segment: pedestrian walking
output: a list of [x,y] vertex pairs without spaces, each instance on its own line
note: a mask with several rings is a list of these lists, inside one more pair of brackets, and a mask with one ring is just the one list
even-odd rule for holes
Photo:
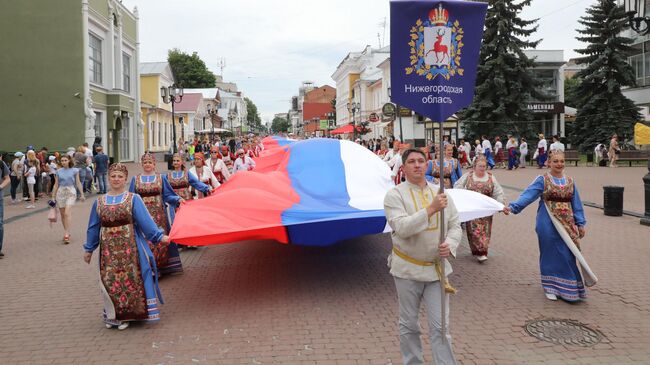
[[503,145],[501,141],[499,136],[495,136],[494,155],[496,168],[505,168],[504,163],[505,159],[504,154]]
[[4,196],[3,189],[11,183],[10,172],[9,168],[3,160],[0,153],[0,258],[4,258],[4,253],[2,252],[4,236]]
[[519,166],[519,158],[518,160],[519,151],[517,148],[517,143],[514,137],[511,136],[507,142],[506,145],[506,149],[508,156],[508,170],[512,170],[513,168],[517,169]]
[[541,169],[546,166],[546,164],[548,148],[547,142],[544,136],[544,134],[540,133],[539,136],[540,139],[537,146],[537,160],[538,168]]
[[564,173],[565,159],[563,151],[555,151],[550,156],[549,163],[550,171],[543,175],[538,176],[515,201],[510,203],[504,211],[511,211],[515,214],[519,213],[529,205],[539,199],[539,207],[537,211],[536,228],[539,243],[541,282],[546,297],[550,300],[555,300],[559,297],[566,301],[573,302],[586,298],[585,282],[576,263],[576,255],[580,255],[579,257],[583,270],[589,278],[594,278],[591,284],[595,284],[595,279],[579,252],[580,241],[585,235],[585,229],[586,221],[583,206],[578,193],[578,189],[573,179]]
[[519,156],[519,165],[522,169],[526,167],[526,158],[528,154],[528,145],[526,140],[523,136],[520,141],[519,150],[520,155]]
[[80,191],[77,192],[77,197],[80,197],[82,193],[86,192],[85,186],[87,175],[87,156],[85,153],[85,148],[82,146],[78,146],[72,157],[74,166],[78,171],[79,178],[82,187]]
[[[155,156],[147,151],[141,158],[141,165],[144,172],[132,178],[129,187],[129,192],[139,195],[144,203],[147,210],[153,220],[158,227],[163,229],[163,234],[168,234],[171,228],[171,224],[168,217],[167,205],[174,208],[178,207],[184,199],[176,194],[167,179],[166,175],[155,172],[156,163]],[[183,271],[180,257],[177,246],[171,242],[169,245],[161,245],[148,241],[149,247],[152,252],[157,264],[158,270],[161,275],[179,273]]]
[[36,176],[38,173],[38,160],[27,160],[27,167],[24,175],[26,179],[28,189],[30,205],[29,203],[26,207],[26,209],[35,209],[35,192],[34,188],[36,184]]
[[491,142],[487,138],[484,134],[482,137],[481,136],[482,140],[481,146],[482,144],[483,154],[484,154],[490,170],[494,168],[495,164],[493,154]]
[[56,171],[58,170],[58,166],[56,160],[56,156],[49,156],[48,159],[48,166],[49,180],[50,182],[47,191],[47,195],[51,195],[54,186],[55,180]]
[[83,192],[83,188],[79,176],[79,170],[73,167],[72,159],[67,155],[63,155],[60,160],[62,165],[58,168],[52,193],[52,197],[59,209],[61,214],[61,220],[64,230],[63,244],[68,244],[70,241],[71,210],[75,203],[77,195],[76,187],[80,193],[80,199],[85,202],[85,196]]
[[160,320],[159,301],[162,303],[157,281],[158,275],[155,259],[145,239],[157,245],[166,245],[170,240],[151,218],[142,199],[136,194],[126,191],[128,172],[125,165],[118,163],[109,167],[109,191],[104,195],[99,196],[92,206],[87,232],[87,240],[84,245],[84,261],[89,264],[95,249],[100,248],[99,267],[100,284],[104,305],[103,318],[106,328],[116,327],[120,330],[126,329],[131,321],[156,321]]
[[[481,156],[476,159],[473,171],[466,173],[454,184],[454,188],[472,190],[492,198],[503,204],[504,202],[504,194],[501,186],[494,175],[487,171],[487,161]],[[481,264],[488,259],[488,249],[490,244],[492,227],[492,216],[489,216],[469,221],[465,223],[467,236],[472,253]]]
[[[457,210],[452,199],[444,194],[436,194],[437,187],[428,182],[425,178],[426,159],[424,153],[416,149],[408,149],[403,153],[402,166],[407,180],[389,191],[384,200],[384,208],[387,221],[393,231],[392,236],[393,249],[388,259],[391,274],[394,278],[399,304],[399,335],[402,360],[405,365],[423,364],[423,353],[420,335],[419,314],[421,302],[425,305],[429,326],[429,336],[435,363],[439,365],[456,364],[452,348],[452,339],[447,325],[446,333],[442,334],[442,300],[446,303],[445,323],[448,323],[449,304],[448,295],[442,295],[440,285],[444,285],[447,292],[453,292],[442,272],[441,260],[455,255],[461,238],[461,229]],[[444,223],[447,228],[446,237],[440,242],[441,217],[440,213],[444,208]],[[445,262],[445,273],[449,275],[452,271],[450,263]]]
[[108,170],[109,162],[109,158],[103,151],[103,147],[100,145],[96,147],[96,154],[93,159],[95,166],[95,174],[97,181],[99,194],[105,194],[107,191],[107,181],[106,179]]
[[20,185],[24,172],[24,166],[22,160],[24,156],[23,152],[17,151],[14,155],[14,159],[11,164],[10,177],[10,190],[11,200],[12,204],[18,204],[19,201],[17,197],[17,190]]
[[617,163],[619,156],[620,152],[620,148],[618,142],[618,137],[616,133],[614,133],[611,138],[609,148],[608,155],[610,162],[610,167],[614,168],[618,167]]

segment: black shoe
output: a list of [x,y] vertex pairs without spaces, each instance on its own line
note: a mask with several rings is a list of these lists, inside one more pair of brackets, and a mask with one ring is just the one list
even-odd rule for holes
[[0,258],[3,258],[5,256],[4,253],[0,252]]

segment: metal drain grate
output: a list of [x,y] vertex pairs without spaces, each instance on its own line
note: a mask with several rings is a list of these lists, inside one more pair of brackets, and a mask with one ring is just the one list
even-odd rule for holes
[[525,329],[528,334],[540,340],[557,344],[568,345],[574,345],[586,347],[592,346],[602,341],[605,335],[577,321],[564,319],[542,319],[527,322]]

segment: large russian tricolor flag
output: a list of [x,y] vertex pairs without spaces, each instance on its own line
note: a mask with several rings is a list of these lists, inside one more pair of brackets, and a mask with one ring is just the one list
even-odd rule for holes
[[[330,139],[313,139],[297,141],[274,137],[264,139],[265,149],[257,160],[255,170],[238,172],[227,182],[219,187],[210,197],[185,203],[176,215],[170,234],[171,239],[175,242],[189,245],[208,245],[241,241],[270,239],[285,243],[314,246],[326,246],[345,239],[384,232],[391,229],[386,224],[383,206],[384,196],[394,186],[388,166],[368,149],[350,141]],[[484,195],[469,190],[449,189],[444,192],[451,196],[458,210],[461,222],[491,215],[503,209],[503,205]]]
[[273,137],[264,139],[265,150],[257,160],[255,170],[236,173],[231,179],[216,190],[212,196],[184,204],[177,214],[170,234],[172,240],[181,244],[206,245],[256,239],[272,239],[284,243],[317,246],[324,246],[346,239],[385,231],[386,223],[383,208],[383,200],[386,193],[393,185],[388,166],[369,150],[353,142],[330,139],[315,139],[296,141]]

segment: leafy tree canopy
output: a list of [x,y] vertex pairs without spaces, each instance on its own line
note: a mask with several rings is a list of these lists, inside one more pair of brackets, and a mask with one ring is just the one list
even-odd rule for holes
[[176,84],[184,88],[211,88],[216,86],[216,78],[214,74],[208,70],[203,60],[201,60],[196,51],[191,55],[183,52],[176,48],[175,48],[168,51],[168,60],[176,81]]
[[257,108],[253,101],[247,97],[244,98],[244,99],[246,103],[247,111],[247,120],[250,125],[259,127],[260,125],[261,127],[261,119]]
[[275,117],[272,122],[271,129],[272,132],[275,133],[283,132],[287,132],[289,128],[289,124],[287,120],[287,119],[279,117]]

